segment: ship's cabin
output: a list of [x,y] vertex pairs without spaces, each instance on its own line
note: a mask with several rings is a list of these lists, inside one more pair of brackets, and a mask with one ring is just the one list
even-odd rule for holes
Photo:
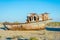
[[44,21],[48,20],[48,13],[45,13],[38,15],[35,13],[30,13],[27,17],[27,23],[34,22]]

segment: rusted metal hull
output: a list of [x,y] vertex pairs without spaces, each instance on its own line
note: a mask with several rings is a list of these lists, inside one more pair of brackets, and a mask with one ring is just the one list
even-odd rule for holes
[[40,22],[30,23],[23,24],[15,25],[7,25],[5,26],[11,30],[40,30],[45,29],[46,24],[50,22],[48,21],[42,21],[44,22]]

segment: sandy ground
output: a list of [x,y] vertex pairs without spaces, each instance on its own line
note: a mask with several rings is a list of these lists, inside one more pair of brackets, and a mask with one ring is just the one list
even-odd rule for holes
[[43,30],[37,31],[4,31],[0,30],[0,40],[6,40],[7,37],[15,38],[12,40],[18,40],[16,39],[18,35],[19,36],[23,36],[23,38],[27,38],[34,37],[38,38],[40,40],[60,40],[60,32],[56,32]]
[[[39,40],[43,40],[45,37],[45,31],[43,30],[39,31],[0,31],[0,35],[2,39],[2,40],[6,40],[5,39],[5,38],[10,37],[15,38],[13,37],[22,36],[25,38],[35,37],[39,39]],[[14,38],[14,40],[15,40],[15,39]],[[3,39],[3,38],[4,38],[4,39]]]
[[45,31],[46,40],[60,40],[60,31]]

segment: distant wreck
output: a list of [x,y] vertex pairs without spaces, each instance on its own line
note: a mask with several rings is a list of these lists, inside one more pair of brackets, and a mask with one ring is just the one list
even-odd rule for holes
[[6,22],[2,24],[6,27],[4,28],[7,28],[7,30],[41,30],[45,29],[45,27],[50,21],[49,16],[48,18],[48,13],[45,13],[38,15],[35,13],[30,13],[27,17],[26,22],[24,23],[8,23]]

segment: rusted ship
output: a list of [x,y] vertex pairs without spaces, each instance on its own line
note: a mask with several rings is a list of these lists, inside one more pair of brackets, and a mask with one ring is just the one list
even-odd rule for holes
[[48,13],[45,13],[38,15],[35,13],[30,13],[27,17],[27,19],[25,23],[8,23],[6,22],[2,24],[9,30],[38,30],[45,29],[45,27],[50,21],[49,16],[48,18]]

